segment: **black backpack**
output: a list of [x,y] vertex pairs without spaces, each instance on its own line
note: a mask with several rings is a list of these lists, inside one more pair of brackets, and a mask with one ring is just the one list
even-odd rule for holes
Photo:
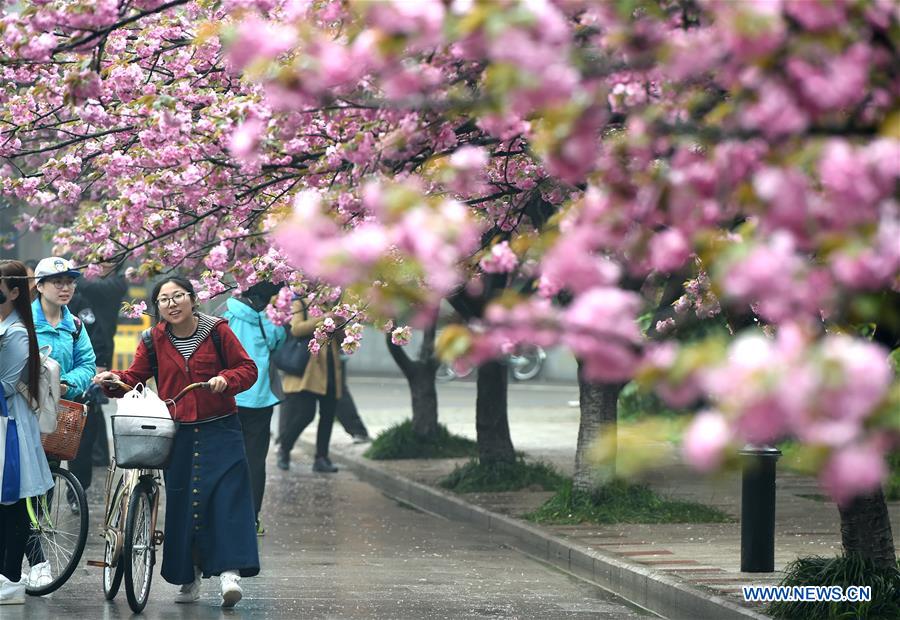
[[[154,378],[158,384],[158,360],[151,333],[153,328],[147,328],[141,332],[141,338],[148,352],[150,360],[151,371]],[[221,364],[224,369],[228,367],[224,353],[220,335],[214,327],[210,334],[215,348]]]

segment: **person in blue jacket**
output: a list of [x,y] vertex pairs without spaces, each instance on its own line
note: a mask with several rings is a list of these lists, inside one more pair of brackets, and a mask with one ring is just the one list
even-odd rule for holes
[[[81,274],[67,259],[55,257],[40,260],[34,270],[38,298],[31,303],[33,318],[39,347],[50,346],[50,356],[60,364],[61,397],[74,401],[87,390],[96,371],[95,356],[87,331],[77,326],[73,316],[66,307],[73,295],[77,279]],[[31,567],[28,577],[29,584],[33,587],[41,587],[52,580],[49,563],[45,562],[41,548],[33,537],[27,546],[26,551]],[[78,505],[74,498],[67,498],[74,512],[78,510]],[[86,490],[90,485],[90,476],[85,480],[79,480]]]
[[[55,486],[41,443],[38,421],[29,401],[36,402],[39,392],[40,361],[30,305],[29,284],[24,263],[11,260],[0,260],[0,415],[8,418],[6,441],[0,441],[0,461],[3,465],[3,483],[0,489],[0,605],[25,603],[26,575],[22,574],[26,545],[31,528],[26,506],[26,498],[41,495]],[[18,443],[11,442],[9,438],[17,438]]]
[[236,395],[239,419],[242,427],[249,467],[256,519],[257,534],[262,536],[265,532],[259,518],[265,487],[265,464],[270,442],[270,425],[274,407],[280,400],[273,390],[280,392],[280,386],[271,383],[280,381],[276,373],[270,373],[270,354],[287,338],[284,328],[274,325],[268,318],[264,310],[280,287],[267,282],[261,282],[252,286],[239,298],[227,299],[227,309],[223,316],[248,354],[258,366],[257,380],[250,389]]
[[67,259],[52,257],[41,260],[35,268],[38,298],[31,305],[40,348],[49,345],[52,349],[50,355],[61,365],[61,397],[71,400],[77,398],[87,391],[96,372],[96,357],[87,330],[77,326],[73,315],[65,305],[72,299],[80,273]]

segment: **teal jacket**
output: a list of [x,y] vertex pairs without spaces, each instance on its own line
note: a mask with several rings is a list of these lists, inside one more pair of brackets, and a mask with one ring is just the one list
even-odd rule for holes
[[52,350],[50,356],[61,365],[61,381],[70,387],[65,397],[69,399],[79,396],[90,387],[92,378],[96,373],[96,360],[94,351],[86,329],[82,328],[76,342],[74,337],[76,326],[71,312],[64,305],[60,322],[55,328],[47,322],[39,298],[32,303],[32,310],[39,347],[50,346]]
[[258,369],[257,380],[251,388],[235,396],[238,407],[251,408],[262,408],[274,405],[279,399],[272,393],[269,372],[271,351],[275,350],[286,338],[284,327],[276,326],[269,320],[264,311],[258,312],[248,305],[235,298],[229,298],[226,303],[227,309],[223,316],[228,322],[230,327],[248,354],[256,364]]

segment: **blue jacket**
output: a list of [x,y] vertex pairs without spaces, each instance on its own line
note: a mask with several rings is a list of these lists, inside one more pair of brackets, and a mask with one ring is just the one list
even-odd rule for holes
[[84,393],[91,386],[91,380],[96,373],[96,358],[86,329],[82,328],[77,341],[73,338],[76,328],[73,316],[64,305],[61,310],[62,316],[60,323],[55,327],[51,326],[46,319],[39,298],[32,303],[33,316],[39,347],[50,345],[52,350],[50,356],[61,365],[61,382],[70,386],[65,398],[71,399]]
[[227,303],[227,310],[222,316],[229,322],[229,326],[258,368],[257,380],[251,388],[235,396],[238,407],[251,408],[261,408],[271,406],[278,402],[278,398],[272,393],[269,375],[270,355],[286,338],[284,327],[276,326],[269,320],[264,311],[258,312],[248,305],[234,298],[228,298]]
[[15,309],[7,318],[0,322],[0,398],[6,402],[9,418],[14,421],[18,437],[18,466],[19,480],[8,481],[7,477],[15,471],[15,454],[6,452],[7,444],[13,435],[8,432],[6,436],[7,443],[0,442],[0,460],[6,470],[3,476],[3,486],[6,493],[0,493],[3,500],[10,501],[42,494],[55,485],[41,443],[37,417],[31,409],[27,400],[16,390],[19,380],[27,383],[28,377],[27,361],[29,356],[27,331]]

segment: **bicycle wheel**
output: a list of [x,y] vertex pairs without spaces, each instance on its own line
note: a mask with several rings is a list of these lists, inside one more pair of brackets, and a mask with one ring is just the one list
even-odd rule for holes
[[[120,587],[124,571],[124,555],[121,550],[122,546],[119,546],[118,558],[115,558],[116,549],[107,531],[105,535],[104,567],[103,572],[103,589],[106,600],[112,600],[116,595]],[[125,480],[120,479],[112,496],[113,500],[106,523],[109,528],[121,529],[122,514],[120,497]],[[111,564],[116,559],[116,566],[112,568]]]
[[456,374],[448,363],[442,363],[437,367],[435,378],[437,382],[448,382],[456,378]]
[[50,581],[39,585],[27,585],[26,592],[32,596],[41,596],[53,592],[63,585],[74,572],[80,560],[85,547],[88,530],[88,506],[83,488],[72,473],[57,466],[51,466],[51,474],[54,484],[44,495],[27,499],[27,506],[31,527],[23,567],[23,574],[28,575],[32,566],[45,563],[44,576],[49,571]]
[[150,492],[146,484],[142,482],[134,489],[128,509],[126,520],[125,537],[122,556],[119,562],[124,562],[125,588],[129,606],[134,613],[140,613],[147,604],[152,577],[153,559],[153,534],[151,530],[152,502]]
[[525,347],[520,355],[514,355],[510,357],[510,362],[513,378],[518,381],[527,381],[535,378],[540,374],[546,355],[542,349],[538,347]]

